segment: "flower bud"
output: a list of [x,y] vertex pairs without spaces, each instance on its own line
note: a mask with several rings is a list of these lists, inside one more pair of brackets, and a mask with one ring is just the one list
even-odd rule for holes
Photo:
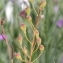
[[15,57],[20,60],[22,59],[20,54],[19,53],[15,53]]
[[27,54],[27,50],[24,46],[23,50],[25,54]]
[[37,39],[39,36],[39,31],[36,29],[34,29],[34,33]]
[[23,32],[26,33],[26,25],[22,23],[20,27]]
[[39,36],[36,40],[38,45],[38,47],[41,43],[41,38]]
[[30,15],[31,11],[30,7],[27,7],[25,10],[25,12],[28,14],[26,15]]
[[27,21],[31,22],[32,21],[32,17],[29,15],[26,17]]
[[46,1],[42,1],[44,2],[40,2],[39,5],[39,9],[41,10],[42,9],[43,10],[46,5]]
[[24,9],[21,13],[20,11],[20,16],[24,18],[26,17],[26,13]]
[[39,46],[40,51],[43,51],[44,50],[44,46],[42,45]]
[[19,33],[18,40],[20,45],[22,45],[22,37]]

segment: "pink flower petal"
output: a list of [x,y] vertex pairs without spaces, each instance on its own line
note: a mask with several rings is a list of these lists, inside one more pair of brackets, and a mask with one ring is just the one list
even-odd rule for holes
[[6,40],[6,36],[4,34],[0,34],[0,42],[2,40]]

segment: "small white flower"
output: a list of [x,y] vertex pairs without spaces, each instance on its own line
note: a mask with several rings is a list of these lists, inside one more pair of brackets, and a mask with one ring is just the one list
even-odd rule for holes
[[14,23],[13,22],[13,6],[11,1],[9,1],[6,6],[5,9],[5,14],[8,22]]

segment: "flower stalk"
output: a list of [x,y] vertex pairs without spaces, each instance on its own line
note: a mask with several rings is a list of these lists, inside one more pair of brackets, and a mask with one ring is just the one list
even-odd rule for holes
[[[25,48],[22,47],[22,45],[21,45],[21,49],[25,56],[26,57],[28,57],[28,61],[26,58],[27,62],[28,63],[32,63],[36,61],[41,55],[44,50],[44,46],[42,45],[41,44],[42,40],[39,35],[39,32],[36,27],[38,26],[39,20],[40,20],[42,15],[41,14],[41,13],[44,8],[46,4],[46,0],[44,2],[40,2],[38,10],[38,12],[37,12],[33,3],[31,0],[28,1],[31,3],[34,10],[36,14],[36,24],[34,25],[32,21],[33,20],[31,16],[30,17],[31,9],[30,7],[25,8],[25,11],[27,15],[26,15],[25,19],[30,23],[32,31],[33,31],[33,36],[32,41],[28,39],[30,38],[27,37],[26,30],[27,27],[23,26],[25,25],[21,26],[21,29],[24,33],[26,40],[29,42],[30,46],[30,51],[29,51]],[[33,60],[32,59],[33,54],[38,51],[38,48],[40,50],[40,54]],[[30,54],[27,53],[28,51],[29,53]],[[42,18],[43,18],[43,17],[42,16]],[[26,62],[25,61],[25,63],[26,63]]]
[[[4,26],[3,27],[4,23],[3,18],[0,23],[2,27],[2,35],[3,33],[2,37],[3,39],[6,43],[7,47],[10,60],[11,63],[13,63],[13,58],[12,54],[14,54],[12,52],[13,50],[8,42],[8,40],[5,33]],[[4,36],[5,36],[5,37],[4,38]]]

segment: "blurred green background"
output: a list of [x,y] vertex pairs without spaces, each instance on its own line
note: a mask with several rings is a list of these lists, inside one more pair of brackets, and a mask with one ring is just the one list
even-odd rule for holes
[[[63,63],[63,28],[58,28],[56,25],[56,23],[58,20],[63,18],[63,0],[46,0],[47,2],[47,4],[43,12],[41,13],[44,14],[45,17],[42,19],[37,27],[37,29],[38,29],[40,33],[40,37],[42,38],[42,43],[45,47],[45,49],[41,56],[40,57],[35,63],[55,63],[53,62],[58,63]],[[31,47],[28,45],[30,45],[27,41],[25,37],[24,36],[23,32],[21,31],[19,27],[22,22],[26,24],[27,28],[27,35],[30,40],[32,40],[32,33],[30,25],[24,18],[23,20],[19,14],[22,10],[22,9],[18,1],[17,0],[0,0],[0,18],[4,18],[5,24],[4,26],[6,34],[8,38],[9,44],[12,44],[13,47],[15,52],[17,52],[21,51],[19,47],[19,45],[17,39],[16,39],[19,34],[20,33],[23,37],[23,46],[26,46],[27,48]],[[7,48],[6,43],[4,41],[0,41],[0,63],[10,63],[9,60]],[[6,16],[6,11],[9,12],[6,10],[5,10],[9,4],[10,7],[11,6],[12,6],[11,8],[13,11],[12,16],[8,22],[8,20]],[[33,9],[31,7],[32,11],[31,14],[33,18],[33,24],[35,24],[35,13]],[[15,58],[14,59],[14,63],[23,63]],[[33,58],[37,57],[39,53],[39,51],[35,53]],[[35,3],[39,2],[39,0],[34,0],[34,3]],[[10,1],[12,2],[12,4],[8,3],[10,4],[7,3]],[[0,34],[1,32],[1,25],[0,27]],[[35,5],[36,9],[38,7],[34,4]],[[10,12],[10,10],[8,11]]]

